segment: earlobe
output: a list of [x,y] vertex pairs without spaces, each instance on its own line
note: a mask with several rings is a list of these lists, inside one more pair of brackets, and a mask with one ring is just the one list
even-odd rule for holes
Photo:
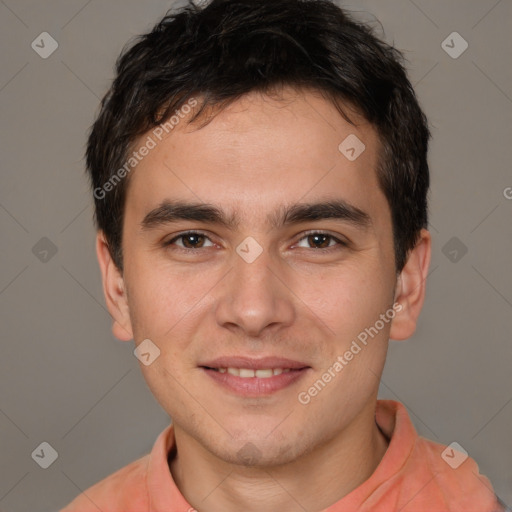
[[103,231],[99,231],[96,240],[96,252],[102,276],[103,290],[108,310],[113,320],[112,331],[115,337],[122,341],[130,341],[133,337],[128,305],[123,276],[112,259]]
[[403,307],[393,320],[390,332],[390,338],[396,340],[404,340],[412,336],[416,328],[417,320],[421,311],[424,302],[426,286],[426,280],[430,263],[431,253],[431,235],[426,229],[422,229],[417,244],[410,252],[406,263],[397,280],[395,295],[395,302],[400,304]]

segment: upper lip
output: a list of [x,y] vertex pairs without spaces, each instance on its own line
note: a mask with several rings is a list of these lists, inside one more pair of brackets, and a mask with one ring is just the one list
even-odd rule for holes
[[308,365],[302,362],[280,357],[265,357],[261,358],[239,357],[241,356],[232,357],[224,356],[199,364],[199,366],[213,368],[240,368],[257,370],[260,369],[272,369],[281,368],[300,369],[309,367]]

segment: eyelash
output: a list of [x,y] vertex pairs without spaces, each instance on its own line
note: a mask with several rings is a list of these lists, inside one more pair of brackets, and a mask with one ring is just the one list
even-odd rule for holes
[[[328,237],[337,243],[337,246],[332,246],[325,248],[312,248],[313,250],[325,252],[330,252],[333,250],[337,250],[341,248],[348,247],[348,243],[326,232],[318,231],[310,230],[312,231],[305,232],[301,238],[297,241],[299,242],[311,235],[322,235]],[[173,245],[176,241],[190,235],[197,235],[202,236],[211,241],[209,237],[204,233],[197,231],[190,231],[184,232],[167,241],[162,244],[166,247]],[[181,251],[188,252],[195,252],[204,248],[187,248],[178,246],[176,249]]]

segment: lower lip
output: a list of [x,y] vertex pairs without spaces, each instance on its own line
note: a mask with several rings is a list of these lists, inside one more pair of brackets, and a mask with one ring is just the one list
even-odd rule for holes
[[269,395],[285,388],[291,385],[303,377],[309,368],[305,368],[297,370],[293,370],[266,378],[262,378],[254,377],[244,378],[232,375],[228,373],[221,373],[213,369],[202,368],[205,373],[218,383],[239,395],[251,397]]

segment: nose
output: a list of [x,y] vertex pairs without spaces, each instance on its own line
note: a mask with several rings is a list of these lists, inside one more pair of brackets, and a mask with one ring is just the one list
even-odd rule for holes
[[260,337],[267,330],[277,331],[292,324],[295,318],[294,297],[293,292],[286,286],[286,277],[290,271],[285,262],[281,264],[271,258],[268,251],[264,250],[255,260],[249,263],[235,253],[233,259],[233,267],[217,290],[218,296],[216,311],[217,324],[233,331],[238,331],[246,337]]

